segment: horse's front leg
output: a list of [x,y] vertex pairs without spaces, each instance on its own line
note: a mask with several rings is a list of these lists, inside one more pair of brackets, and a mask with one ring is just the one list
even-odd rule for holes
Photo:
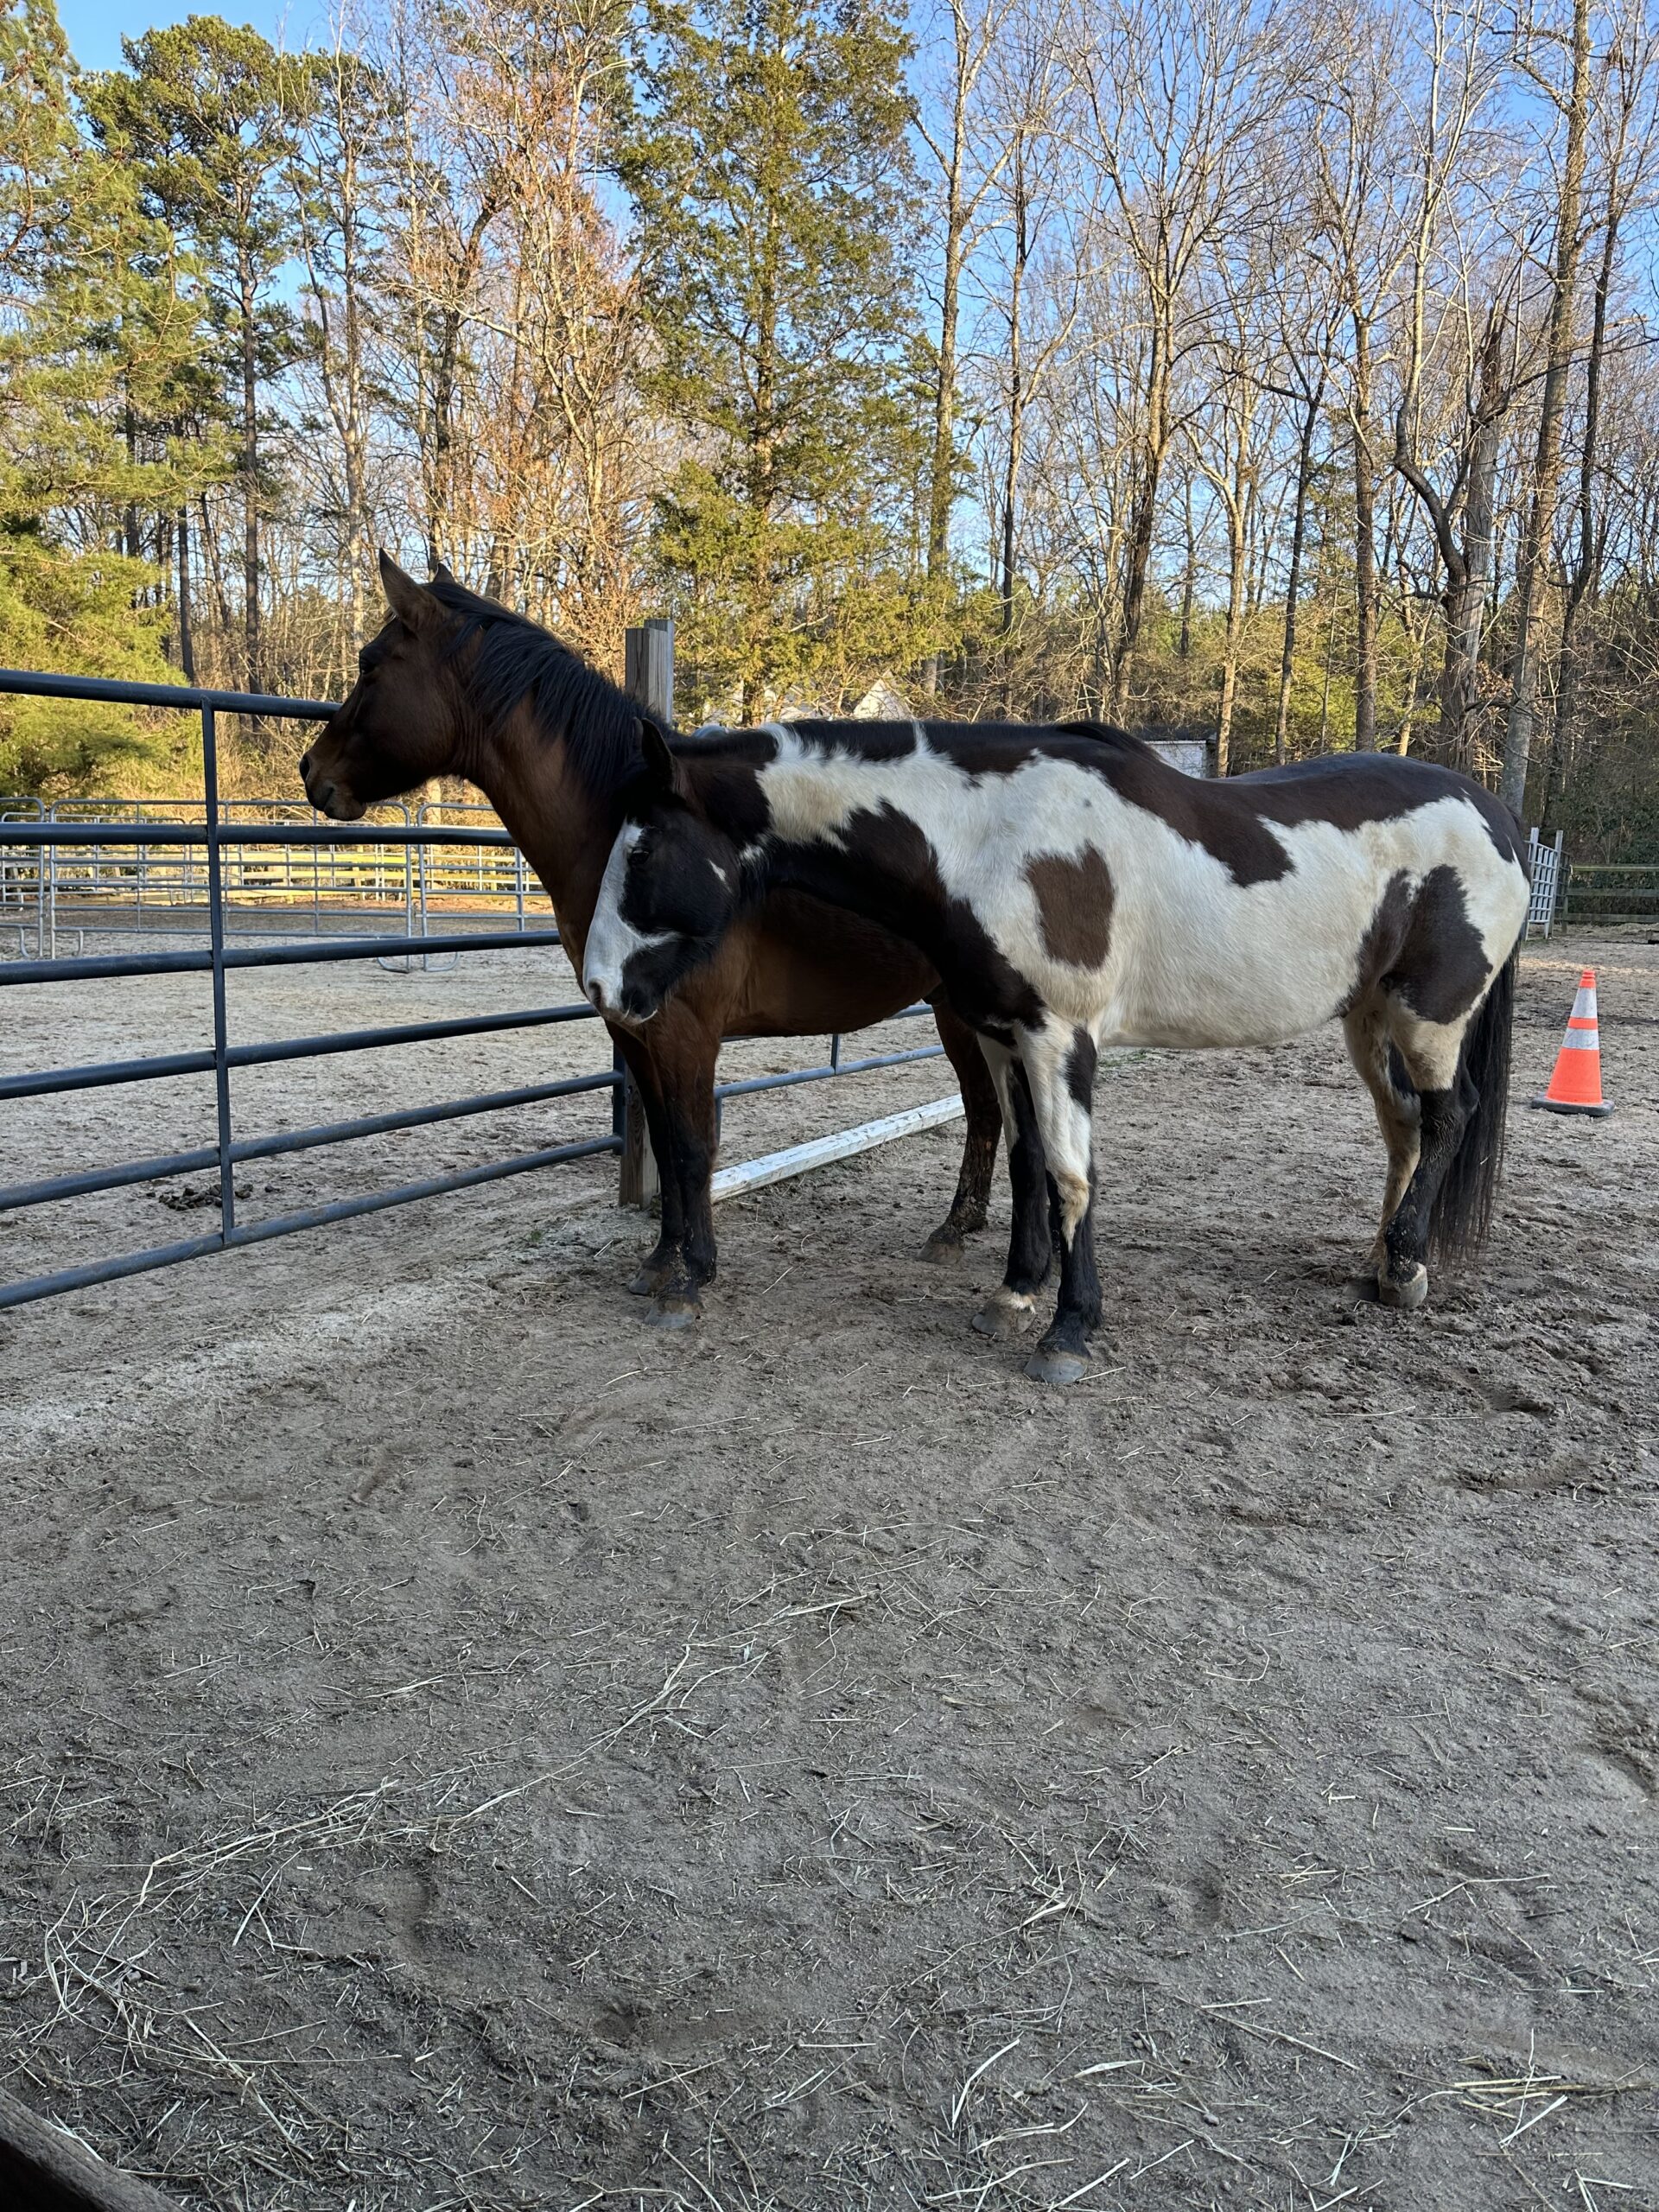
[[982,1333],[1004,1338],[1026,1332],[1034,1317],[1037,1295],[1048,1278],[1052,1268],[1052,1236],[1047,1196],[1045,1152],[1028,1078],[1020,1058],[1007,1047],[991,1039],[982,1039],[982,1053],[995,1087],[1007,1132],[1013,1212],[1009,1249],[1004,1279],[974,1319]]
[[666,1140],[660,1164],[665,1195],[672,1186],[679,1233],[674,1272],[657,1286],[647,1319],[654,1325],[675,1329],[690,1325],[702,1316],[702,1288],[715,1278],[717,1258],[710,1188],[716,1145],[716,1120],[714,1086],[719,1042],[688,1017],[677,1026],[678,1034],[662,1039],[658,1049]]
[[618,1027],[610,1030],[636,1085],[644,1109],[652,1154],[658,1166],[660,1202],[660,1227],[658,1240],[626,1286],[631,1294],[654,1298],[664,1283],[674,1280],[682,1269],[683,1208],[678,1187],[666,1169],[671,1136],[658,1071],[645,1041],[638,1033]]
[[947,1217],[928,1236],[922,1256],[930,1261],[948,1262],[962,1256],[967,1236],[984,1227],[998,1145],[1004,1128],[999,1098],[976,1034],[955,1013],[940,991],[931,1000],[941,1041],[957,1077],[963,1103],[966,1124],[963,1157],[957,1191]]
[[1087,1373],[1092,1357],[1090,1340],[1102,1317],[1102,1298],[1093,1248],[1092,1092],[1096,1064],[1096,1040],[1087,1029],[1068,1026],[1052,1017],[1042,1028],[1020,1032],[1020,1054],[1047,1157],[1049,1183],[1061,1249],[1061,1282],[1055,1316],[1025,1369],[1033,1378],[1054,1384],[1073,1383]]

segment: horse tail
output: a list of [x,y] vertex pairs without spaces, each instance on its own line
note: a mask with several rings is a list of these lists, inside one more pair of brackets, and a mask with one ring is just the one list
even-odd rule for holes
[[1503,1160],[1510,1084],[1515,980],[1519,952],[1519,939],[1465,1032],[1459,1061],[1459,1089],[1471,1082],[1478,1092],[1477,1103],[1443,1179],[1430,1214],[1429,1239],[1433,1255],[1440,1262],[1474,1257],[1484,1246],[1490,1230]]

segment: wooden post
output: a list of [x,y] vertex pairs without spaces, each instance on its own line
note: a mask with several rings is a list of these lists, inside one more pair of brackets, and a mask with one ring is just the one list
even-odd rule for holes
[[77,2139],[43,2121],[5,2090],[0,2088],[0,2201],[21,2212],[178,2212],[175,2203],[140,2180],[104,2163]]
[[[626,632],[626,678],[628,693],[664,724],[671,727],[673,713],[673,624],[669,619],[654,618]],[[620,1205],[645,1209],[659,1193],[659,1181],[639,1089],[630,1075],[616,1091],[622,1147],[620,1154],[618,1198]],[[613,1051],[613,1065],[625,1073],[621,1054]]]

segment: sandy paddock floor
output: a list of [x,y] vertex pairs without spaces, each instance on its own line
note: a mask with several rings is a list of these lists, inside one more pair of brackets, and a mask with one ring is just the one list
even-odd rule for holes
[[[1515,1096],[1547,1077],[1582,959],[1600,969],[1610,1123],[1514,1114],[1509,1186],[1486,1270],[1409,1318],[1353,1303],[1342,1286],[1370,1235],[1382,1154],[1334,1032],[1274,1052],[1124,1058],[1102,1075],[1096,1129],[1109,1341],[1085,1386],[1045,1393],[967,1325],[1007,1218],[953,1271],[917,1256],[954,1183],[958,1130],[918,1138],[722,1209],[722,1275],[700,1332],[649,1333],[620,1282],[645,1230],[613,1208],[602,1160],[0,1316],[6,1569],[0,1578],[0,2080],[188,2204],[237,2212],[439,2212],[439,2208],[1231,2208],[1631,2212],[1659,2203],[1659,1740],[1653,1515],[1659,1483],[1659,950],[1638,931],[1529,950],[1522,972]],[[238,1086],[241,1128],[329,1118],[598,1064],[588,1028],[280,1070]],[[340,971],[238,988],[238,1035],[274,1035],[567,999],[569,976],[518,954],[440,976]],[[594,1100],[245,1170],[253,1215],[603,1126]],[[183,1046],[206,993],[185,982],[5,995],[7,1066]],[[202,1090],[183,1083],[5,1109],[5,1179],[203,1138]],[[149,1190],[7,1218],[6,1276],[194,1230]],[[731,1109],[734,1156],[948,1090],[940,1064]],[[792,1045],[734,1055],[744,1069],[796,1058]]]

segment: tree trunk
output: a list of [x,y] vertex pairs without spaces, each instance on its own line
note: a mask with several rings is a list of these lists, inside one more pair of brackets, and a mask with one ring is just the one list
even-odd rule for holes
[[1250,491],[1251,403],[1241,398],[1236,424],[1237,442],[1231,485],[1224,499],[1229,533],[1229,593],[1225,620],[1222,682],[1217,717],[1216,777],[1225,778],[1229,772],[1231,728],[1236,698],[1238,664],[1247,596],[1251,496]]
[[[939,347],[937,362],[932,449],[930,465],[926,570],[931,592],[941,589],[947,572],[950,518],[954,499],[954,429],[960,282],[968,223],[961,188],[967,94],[964,20],[958,10],[955,17],[956,71],[950,151],[946,165],[946,200]],[[923,667],[923,687],[929,697],[937,694],[940,658],[936,651],[927,656]]]
[[257,310],[254,275],[249,257],[243,254],[240,269],[240,340],[243,412],[241,468],[244,501],[244,621],[247,685],[251,692],[262,690],[259,546]]
[[188,683],[197,682],[191,608],[189,556],[190,528],[188,505],[181,504],[177,515],[175,530],[178,625],[181,669]]
[[1502,331],[1495,315],[1483,347],[1480,385],[1462,516],[1460,558],[1447,562],[1445,641],[1440,690],[1439,752],[1446,763],[1466,769],[1471,767],[1474,736],[1472,722],[1478,691],[1478,664],[1491,579],[1497,470],[1504,404],[1501,378]]
[[[760,297],[754,348],[753,423],[747,473],[747,497],[754,523],[755,550],[751,578],[753,595],[746,625],[748,648],[762,632],[769,619],[767,526],[772,512],[776,481],[778,329],[781,305],[778,277],[779,258],[775,238],[769,238],[760,277]],[[746,724],[760,718],[761,687],[753,671],[746,671],[742,681],[741,713]]]
[[1511,666],[1511,697],[1505,735],[1500,796],[1519,818],[1524,809],[1529,762],[1536,717],[1536,691],[1542,643],[1546,575],[1554,531],[1561,460],[1561,428],[1571,359],[1574,298],[1580,246],[1580,213],[1587,136],[1590,44],[1589,0],[1574,0],[1572,69],[1567,108],[1567,137],[1557,220],[1554,286],[1535,465],[1533,496],[1516,561],[1516,635]]
[[368,555],[366,469],[359,239],[359,175],[346,121],[342,118],[342,137],[348,149],[342,175],[341,254],[345,348],[343,410],[345,429],[342,443],[346,493],[344,598],[348,649],[354,657],[365,639],[364,598]]
[[1582,663],[1580,639],[1585,613],[1599,598],[1603,549],[1597,528],[1595,480],[1600,424],[1607,315],[1622,211],[1618,202],[1620,159],[1616,157],[1608,185],[1607,215],[1593,295],[1592,327],[1586,365],[1585,416],[1580,465],[1577,526],[1578,554],[1567,582],[1554,725],[1538,817],[1541,825],[1549,820],[1552,808],[1564,796],[1575,753]]
[[442,310],[432,392],[432,454],[428,485],[427,534],[429,566],[435,570],[446,557],[449,532],[446,509],[451,497],[450,467],[454,433],[453,414],[459,378],[460,335],[467,304],[476,276],[487,231],[500,207],[497,190],[493,185],[484,193],[455,265],[454,296]]
[[1008,306],[1009,330],[1008,381],[1008,441],[1003,494],[1000,625],[1003,647],[1003,702],[1006,713],[1014,712],[1010,660],[1014,609],[1019,480],[1022,457],[1027,397],[1023,374],[1022,344],[1023,286],[1029,252],[1028,200],[1027,194],[1023,138],[1015,147],[1014,190],[1014,244]]
[[[129,501],[125,509],[124,527],[124,550],[129,558],[138,559],[143,555],[138,509],[136,502]],[[136,471],[138,443],[136,413],[129,396],[124,405],[124,437],[129,466]]]
[[1125,588],[1119,634],[1112,657],[1109,720],[1121,723],[1126,709],[1132,662],[1142,620],[1147,580],[1156,521],[1161,467],[1167,445],[1168,362],[1161,318],[1155,316],[1148,378],[1146,449],[1128,541]]
[[1356,538],[1356,664],[1355,751],[1375,751],[1376,741],[1376,639],[1379,593],[1375,539],[1375,467],[1370,441],[1370,332],[1365,323],[1356,322],[1353,419]]
[[1217,720],[1215,773],[1218,779],[1229,774],[1231,727],[1235,711],[1238,662],[1246,588],[1245,568],[1247,537],[1242,518],[1230,527],[1233,541],[1230,567],[1229,599],[1225,623],[1223,672]]
[[218,532],[214,530],[206,493],[198,495],[198,505],[202,527],[202,542],[207,553],[219,624],[220,652],[227,651],[233,624]]
[[1297,638],[1300,586],[1306,538],[1306,509],[1312,472],[1312,452],[1323,392],[1323,378],[1318,389],[1310,396],[1299,442],[1291,542],[1287,581],[1283,641],[1275,715],[1274,747],[1275,764],[1284,765],[1287,756],[1288,720]]

